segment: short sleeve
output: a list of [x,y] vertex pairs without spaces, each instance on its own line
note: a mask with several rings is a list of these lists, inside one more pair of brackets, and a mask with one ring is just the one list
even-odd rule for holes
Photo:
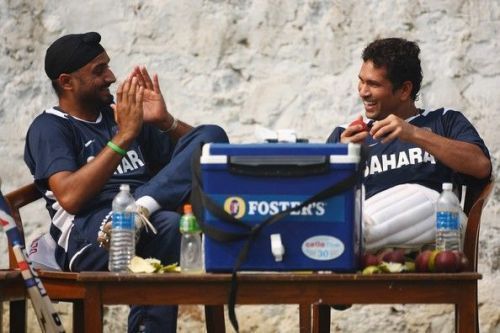
[[43,113],[34,120],[29,129],[26,138],[24,157],[25,161],[36,181],[46,180],[52,175],[61,171],[74,171],[78,169],[75,154],[75,140],[73,131],[69,122],[65,119],[49,114]]
[[443,113],[443,126],[445,130],[445,136],[449,138],[469,143],[474,144],[480,147],[480,148],[489,159],[490,157],[489,152],[484,142],[477,131],[467,118],[460,112],[449,110],[444,110]]

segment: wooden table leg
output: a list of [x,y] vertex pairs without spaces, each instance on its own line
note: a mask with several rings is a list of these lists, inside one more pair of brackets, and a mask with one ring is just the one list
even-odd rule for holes
[[307,333],[311,332],[311,305],[309,304],[299,304],[299,319],[300,333]]
[[102,333],[103,329],[103,306],[99,288],[97,287],[88,287],[87,290],[86,296],[83,302],[84,313],[85,333]]
[[206,327],[207,333],[225,333],[224,305],[205,305],[205,317]]
[[313,324],[312,331],[315,333],[329,333],[330,331],[331,313],[331,309],[329,305],[313,304]]
[[77,300],[73,301],[73,312],[72,317],[73,333],[84,333],[85,325],[84,311],[83,302],[82,300]]

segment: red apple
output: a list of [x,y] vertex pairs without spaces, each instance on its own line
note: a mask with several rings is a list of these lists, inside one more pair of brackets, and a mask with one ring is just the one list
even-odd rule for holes
[[368,131],[369,130],[365,122],[361,119],[357,119],[355,120],[349,124],[349,127],[359,125],[361,126],[361,128],[358,132],[364,131]]
[[390,263],[399,263],[403,264],[405,263],[404,250],[402,249],[395,249],[395,250],[385,253],[382,258],[382,261]]
[[369,266],[376,266],[380,264],[380,262],[379,258],[375,255],[371,253],[366,253],[362,255],[360,259],[360,265],[362,269]]
[[459,265],[459,258],[454,252],[450,250],[441,251],[436,254],[434,263],[435,271],[438,272],[444,272],[448,273],[457,272]]
[[378,258],[380,263],[381,262],[384,260],[384,256],[389,253],[393,251],[393,248],[384,248],[377,251],[376,255]]
[[457,256],[458,264],[458,272],[469,271],[471,270],[469,261],[463,252],[459,251],[453,251],[456,256]]
[[417,272],[428,272],[430,271],[429,266],[429,260],[431,256],[432,252],[431,250],[426,250],[421,252],[417,255],[417,256],[415,260],[415,267]]

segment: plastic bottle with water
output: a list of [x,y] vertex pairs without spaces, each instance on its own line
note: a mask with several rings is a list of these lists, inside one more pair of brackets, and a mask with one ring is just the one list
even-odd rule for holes
[[120,191],[115,197],[112,204],[112,227],[109,254],[109,261],[108,265],[109,271],[116,272],[124,272],[128,271],[128,266],[135,253],[135,216],[136,208],[135,201],[130,192],[130,188],[128,184],[122,184],[120,187]]
[[181,218],[180,223],[180,231],[182,235],[181,239],[180,258],[180,262],[181,272],[198,273],[203,272],[203,251],[201,234],[201,230],[195,217],[192,212],[192,206],[187,203],[184,207],[184,213]]
[[458,199],[452,191],[453,184],[449,183],[443,183],[442,188],[443,190],[439,197],[437,202],[436,225],[436,250],[461,250],[460,221],[460,213],[461,207]]

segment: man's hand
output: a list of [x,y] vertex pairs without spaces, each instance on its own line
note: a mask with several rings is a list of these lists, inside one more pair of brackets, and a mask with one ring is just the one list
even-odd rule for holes
[[361,144],[365,140],[368,135],[368,133],[363,126],[358,122],[363,122],[362,117],[358,116],[342,133],[340,139],[341,143],[357,143]]
[[391,114],[384,119],[374,122],[370,132],[374,139],[379,140],[383,143],[387,143],[397,138],[403,141],[412,141],[412,138],[415,134],[418,128],[410,124],[404,120],[393,114]]
[[144,122],[148,123],[152,123],[163,129],[169,129],[175,119],[168,111],[165,101],[161,92],[157,74],[154,75],[152,80],[147,70],[144,66],[136,66],[130,76],[136,77],[140,86],[144,88],[144,98],[143,102],[144,118]]
[[111,107],[113,107],[115,119],[119,129],[119,134],[128,139],[133,139],[139,134],[143,123],[143,108],[144,88],[140,86],[136,77],[129,76],[126,80],[119,85],[117,92],[117,103]]

